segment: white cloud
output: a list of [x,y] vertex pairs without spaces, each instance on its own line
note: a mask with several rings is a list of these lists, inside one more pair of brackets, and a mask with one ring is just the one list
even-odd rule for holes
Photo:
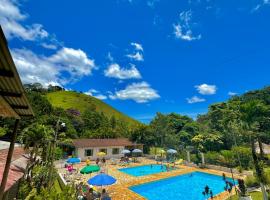
[[212,95],[216,93],[217,89],[216,85],[200,84],[202,85],[199,85],[195,86],[195,87],[200,94],[205,95]]
[[262,2],[256,5],[251,11],[251,12],[255,12],[259,10],[261,8],[266,5],[270,5],[270,0],[262,0]]
[[84,94],[92,96],[98,99],[103,100],[107,99],[107,96],[102,94],[98,91],[94,89],[90,89],[89,91],[85,92],[84,93]]
[[207,101],[203,98],[201,98],[197,96],[194,96],[190,98],[187,98],[187,102],[190,104],[202,102]]
[[40,45],[45,48],[48,49],[52,49],[53,50],[57,49],[57,46],[53,44],[41,43]]
[[143,51],[143,48],[141,44],[134,42],[132,42],[131,45],[135,47],[135,49],[139,51]]
[[27,18],[27,14],[22,14],[17,4],[16,5],[17,1],[5,0],[0,0],[0,24],[1,24],[7,38],[10,39],[14,37],[17,37],[21,39],[26,40],[32,41],[40,39],[47,38],[49,35],[47,31],[43,29],[43,27],[41,24],[23,25],[20,23],[23,21]]
[[128,69],[122,68],[116,63],[112,63],[114,64],[110,64],[106,70],[104,72],[105,76],[114,78],[123,79],[139,79],[141,78],[141,74],[140,73],[135,66],[136,65],[131,65],[131,68]]
[[230,92],[232,91],[228,92],[229,97],[230,96],[234,96],[238,94],[239,93],[234,92]]
[[103,100],[107,99],[107,96],[100,94],[97,95],[93,97],[97,98],[101,100]]
[[74,76],[76,76],[80,77],[86,75],[90,75],[93,69],[96,68],[94,61],[88,58],[85,52],[80,49],[76,49],[64,47],[63,48],[56,52],[55,54],[48,58],[52,63],[59,65],[67,71]]
[[[38,82],[45,86],[50,84],[57,85],[65,85],[69,81],[74,81],[78,78],[85,75],[90,75],[92,70],[95,68],[94,61],[88,58],[85,53],[81,50],[77,50],[70,48],[66,48],[64,47],[54,54],[50,56],[38,55],[29,50],[25,49],[15,49],[11,50],[12,56],[16,65],[22,80],[25,83],[31,83]],[[65,77],[61,76],[63,72],[67,72],[70,77]]]
[[151,7],[149,8],[154,8],[156,3],[160,1],[161,0],[148,0],[147,2],[147,6]]
[[179,17],[179,21],[175,24],[173,24],[175,38],[180,39],[188,41],[197,40],[201,39],[201,34],[194,36],[192,29],[192,25],[191,21],[192,17],[192,12],[190,11],[184,11],[180,13]]
[[134,53],[136,54],[129,54],[126,56],[134,60],[139,61],[143,61],[144,59],[143,60],[143,55],[139,52]]
[[133,100],[138,103],[145,103],[151,100],[157,99],[160,98],[160,97],[156,90],[152,89],[148,83],[144,82],[139,82],[141,83],[133,83],[127,86],[125,89],[117,91],[113,94],[112,94],[108,96],[112,99],[116,99],[125,100],[129,99]]

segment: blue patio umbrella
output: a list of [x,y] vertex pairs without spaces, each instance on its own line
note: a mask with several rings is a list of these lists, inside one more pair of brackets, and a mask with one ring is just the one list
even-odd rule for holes
[[87,181],[89,183],[87,184],[99,186],[110,185],[114,184],[116,181],[116,179],[115,178],[104,173],[101,173],[91,178]]
[[76,163],[80,163],[81,162],[80,158],[74,157],[75,158],[71,158],[67,159],[67,163],[75,164]]

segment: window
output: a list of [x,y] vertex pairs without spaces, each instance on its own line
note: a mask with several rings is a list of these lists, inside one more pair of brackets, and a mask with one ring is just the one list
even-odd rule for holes
[[99,152],[103,152],[107,154],[107,149],[99,149]]
[[93,156],[93,149],[85,149],[85,156]]
[[114,155],[119,154],[119,148],[113,148],[112,151],[113,156]]

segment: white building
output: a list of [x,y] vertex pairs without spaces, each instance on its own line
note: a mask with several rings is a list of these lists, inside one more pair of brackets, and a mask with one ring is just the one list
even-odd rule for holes
[[99,157],[97,153],[102,152],[106,153],[106,156],[103,156],[107,159],[112,158],[120,158],[124,156],[125,155],[120,153],[125,149],[127,149],[132,150],[136,148],[142,150],[143,146],[144,145],[140,144],[133,143],[127,139],[123,138],[118,138],[116,139],[74,139],[73,141],[73,145],[75,149],[75,156],[79,157],[83,161],[84,161],[88,158],[92,160],[94,160]]

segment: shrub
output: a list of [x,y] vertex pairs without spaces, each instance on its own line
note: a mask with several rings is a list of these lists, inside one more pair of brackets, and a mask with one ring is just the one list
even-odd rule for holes
[[219,153],[221,153],[221,155],[220,159],[221,165],[228,167],[234,167],[235,165],[235,160],[233,152],[229,150],[223,150]]
[[239,165],[239,160],[240,158],[241,166],[245,169],[247,169],[252,167],[252,156],[250,148],[241,146],[237,147],[233,147],[232,150],[233,155],[237,165]]
[[259,181],[258,180],[255,176],[247,176],[246,180],[245,178],[245,182],[247,186],[248,187],[255,187],[260,185]]
[[58,160],[63,158],[64,154],[63,150],[61,148],[57,147],[56,146],[55,153],[55,159]]
[[205,153],[205,159],[206,163],[212,164],[216,165],[219,164],[220,156],[221,155],[217,152],[212,151]]

